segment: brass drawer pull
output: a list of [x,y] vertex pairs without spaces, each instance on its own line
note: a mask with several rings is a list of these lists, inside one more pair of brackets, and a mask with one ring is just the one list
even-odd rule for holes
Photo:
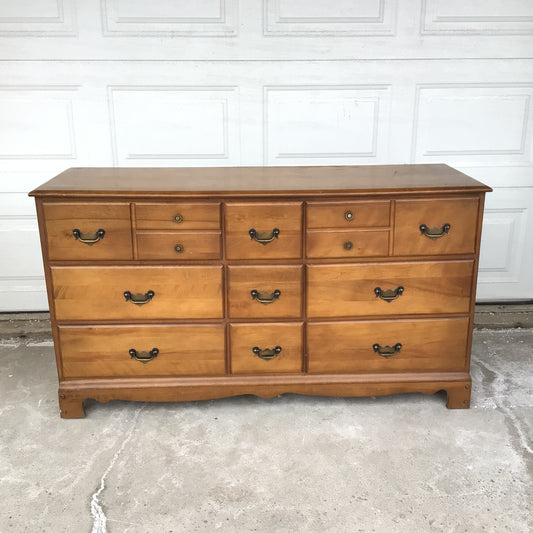
[[424,235],[433,240],[434,240],[447,234],[452,226],[448,223],[445,223],[442,227],[438,227],[428,228],[428,226],[424,224],[419,225],[419,229],[422,235]]
[[255,355],[264,360],[270,360],[274,358],[279,355],[279,354],[282,350],[281,346],[276,346],[275,348],[271,349],[264,349],[262,350],[258,347],[254,347],[253,346],[252,351]]
[[72,232],[76,240],[78,240],[84,244],[93,245],[105,236],[105,230],[99,229],[94,233],[83,233],[78,229],[73,229]]
[[281,290],[276,290],[271,293],[264,292],[266,293],[260,293],[255,289],[251,291],[252,300],[253,299],[262,304],[266,305],[272,303],[281,296]]
[[400,342],[391,347],[387,345],[383,347],[377,343],[373,345],[373,350],[381,356],[387,358],[388,358],[400,352],[402,345]]
[[352,221],[354,217],[354,215],[352,211],[349,211],[345,212],[344,216],[347,221]]
[[155,295],[154,291],[150,290],[144,294],[140,293],[136,294],[133,294],[129,291],[125,291],[123,294],[126,300],[126,301],[130,301],[134,304],[139,305],[143,305],[151,301]]
[[268,231],[264,232],[258,232],[253,228],[248,232],[252,240],[255,240],[261,244],[265,245],[272,241],[276,238],[277,239],[280,233],[280,229],[276,228],[269,232]]
[[353,243],[350,241],[348,241],[344,243],[344,249],[347,250],[351,250],[353,247]]
[[391,302],[403,294],[404,290],[405,290],[403,286],[399,286],[394,290],[390,289],[383,291],[379,286],[374,289],[375,296],[380,298],[389,303]]
[[130,357],[142,363],[146,363],[154,359],[159,354],[159,350],[156,348],[154,348],[148,352],[144,351],[138,352],[133,348],[129,350]]
[[184,220],[183,219],[182,215],[178,214],[176,214],[173,218],[174,222],[179,223],[180,223]]
[[175,245],[174,249],[177,253],[181,253],[185,250],[184,249],[183,245],[179,244],[177,244],[178,245]]

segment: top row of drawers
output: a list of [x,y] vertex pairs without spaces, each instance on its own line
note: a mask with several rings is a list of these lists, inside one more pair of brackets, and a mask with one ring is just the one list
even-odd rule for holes
[[224,227],[226,255],[227,259],[296,259],[302,256],[302,241],[303,213],[305,208],[306,256],[312,258],[345,257],[349,258],[412,255],[469,254],[475,251],[479,202],[477,196],[468,197],[420,199],[333,201],[311,201],[306,203],[290,201],[228,202],[224,204],[223,225],[220,202],[182,202],[170,203],[138,202],[133,204],[122,202],[45,202],[43,206],[49,259],[84,260],[133,259],[133,249],[139,249],[138,259],[167,258],[157,254],[160,247],[179,242],[188,243],[182,248],[205,250],[194,257],[185,252],[168,258],[177,260],[197,258],[212,259],[221,258],[222,226]]

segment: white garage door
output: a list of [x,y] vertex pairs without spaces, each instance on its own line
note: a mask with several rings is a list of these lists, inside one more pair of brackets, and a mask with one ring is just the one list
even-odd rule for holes
[[533,104],[533,2],[529,0],[480,0],[239,0],[1,0],[0,9],[0,310],[41,310],[47,307],[34,209],[26,192],[57,173],[71,166],[182,166],[368,164],[445,162],[495,187],[487,200],[478,298],[484,300],[533,299],[533,189],[532,154]]

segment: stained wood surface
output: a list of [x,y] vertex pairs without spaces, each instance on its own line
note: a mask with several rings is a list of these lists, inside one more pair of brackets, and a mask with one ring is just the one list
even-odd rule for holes
[[[389,226],[390,206],[390,201],[380,201],[371,200],[367,201],[335,202],[309,202],[306,207],[307,228],[321,229],[326,228],[341,228],[348,229],[360,227]],[[347,217],[348,212],[351,216]]]
[[[64,376],[68,378],[81,377],[201,375],[208,374],[225,374],[225,344],[224,327],[220,325],[133,326],[116,326],[59,327]],[[148,352],[154,348],[159,350],[157,357],[145,363],[130,357],[129,349]]]
[[[329,373],[344,372],[394,372],[417,371],[459,371],[465,369],[469,318],[441,319],[402,321],[372,321],[317,323],[307,324],[307,343],[309,372]],[[376,353],[372,347],[376,343],[383,347],[388,346],[392,347],[398,343],[402,345],[399,352],[387,358]]]
[[[474,265],[472,261],[412,262],[332,265],[308,265],[307,312],[309,317],[330,317],[369,316],[435,313],[468,313],[470,309],[471,283]],[[404,292],[395,300],[388,302],[376,296],[374,289],[379,286],[383,291],[396,289],[402,285]]]
[[352,230],[344,229],[342,230],[311,230],[307,232],[306,253],[307,257],[312,258],[347,258],[370,257],[383,257],[388,256],[389,248],[389,230]]
[[[220,204],[215,202],[209,203],[203,203],[199,202],[191,203],[182,202],[166,203],[153,203],[139,202],[135,204],[136,224],[137,229],[162,230],[219,229],[220,227]],[[179,223],[174,218],[178,216]]]
[[[119,267],[51,267],[56,320],[111,320],[140,321],[148,319],[188,319],[197,318],[208,319],[223,318],[222,279],[222,266],[181,266],[171,267],[157,266],[151,267],[121,266]],[[153,299],[144,305],[136,305],[124,298],[123,291],[129,291],[133,294],[144,294],[151,290],[155,293]]]
[[60,195],[75,193],[78,197],[89,196],[107,196],[126,195],[134,197],[212,197],[231,193],[235,195],[260,195],[281,196],[293,193],[315,196],[323,192],[362,194],[392,194],[413,191],[433,193],[437,192],[490,191],[489,187],[446,165],[407,165],[279,167],[137,168],[71,168],[31,192],[35,196]]
[[[138,259],[143,260],[169,260],[173,261],[192,260],[207,260],[220,259],[221,255],[221,231],[176,231],[168,232],[146,231],[137,231],[136,234],[138,255]],[[179,244],[181,252],[175,250]]]

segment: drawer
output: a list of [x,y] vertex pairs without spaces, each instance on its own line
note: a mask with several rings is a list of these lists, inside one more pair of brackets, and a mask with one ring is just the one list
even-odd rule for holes
[[467,369],[467,345],[469,321],[467,317],[454,319],[440,319],[348,322],[314,323],[308,325],[307,332],[308,354],[308,368],[311,373],[390,372],[421,371],[463,371]]
[[220,229],[220,203],[179,203],[139,203],[135,204],[135,209],[136,225],[137,229],[156,230],[177,230],[200,229]]
[[388,227],[390,224],[390,201],[372,201],[332,202],[308,202],[306,209],[307,228],[313,229],[332,228],[373,227]]
[[[43,203],[47,240],[49,260],[108,260],[112,259],[125,260],[132,258],[132,245],[130,219],[130,205],[125,203],[92,203],[88,204],[68,203]],[[78,238],[73,234],[74,230],[80,230]],[[99,230],[103,230],[104,234],[98,234]]]
[[94,377],[167,376],[225,374],[225,344],[224,327],[220,325],[136,326],[129,326],[109,326],[59,327],[59,336],[62,358],[63,375],[67,378]]
[[[222,277],[222,267],[217,266],[149,267],[122,266],[122,267],[51,267],[55,311],[57,320],[132,320],[161,319],[208,319],[223,318]],[[131,294],[131,298],[127,299],[124,294],[128,290]]]
[[231,324],[230,329],[230,349],[232,374],[279,373],[300,373],[302,369],[303,324],[299,323],[258,323],[256,324]]
[[307,313],[309,317],[333,317],[449,313],[469,313],[473,271],[473,261],[438,261],[434,262],[398,262],[365,264],[321,265],[308,266],[308,274]]
[[457,199],[401,200],[396,201],[394,236],[394,256],[410,255],[468,254],[475,252],[479,203],[478,198],[459,198]]
[[137,244],[138,258],[148,260],[156,259],[181,261],[182,260],[200,260],[219,259],[221,255],[221,236],[219,231],[187,232],[157,232],[153,231],[143,232],[136,232]]
[[259,318],[268,317],[273,318],[300,317],[302,312],[302,278],[303,268],[299,266],[274,266],[264,267],[230,266],[228,270],[229,288],[229,315],[233,318],[243,318],[250,317]]
[[[302,220],[302,204],[293,202],[278,202],[274,203],[227,203],[225,215],[226,237],[226,251],[228,259],[259,259],[282,258],[301,258],[302,240],[301,234]],[[256,231],[256,237],[251,239],[250,230]],[[276,234],[275,230],[279,230],[279,235]]]
[[312,230],[307,232],[306,252],[308,258],[334,258],[379,257],[388,256],[389,246],[389,230],[342,230],[316,231]]

